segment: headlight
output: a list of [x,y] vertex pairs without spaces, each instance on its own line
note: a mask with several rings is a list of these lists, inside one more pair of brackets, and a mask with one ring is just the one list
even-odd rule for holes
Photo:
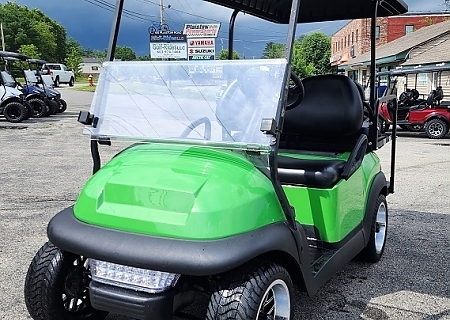
[[123,288],[152,293],[159,293],[167,290],[175,286],[181,274],[176,274],[157,271],[138,268],[121,265],[113,263],[90,259],[90,269],[93,280],[99,282],[106,284],[118,286]]

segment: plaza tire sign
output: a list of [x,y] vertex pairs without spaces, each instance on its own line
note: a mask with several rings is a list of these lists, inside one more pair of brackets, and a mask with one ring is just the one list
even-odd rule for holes
[[187,23],[184,27],[183,34],[184,34],[189,38],[216,38],[218,34],[220,27],[220,23]]

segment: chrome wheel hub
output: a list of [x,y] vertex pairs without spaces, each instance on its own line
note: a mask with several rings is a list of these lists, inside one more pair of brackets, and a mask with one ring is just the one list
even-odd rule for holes
[[290,303],[290,293],[288,288],[286,284],[283,280],[277,279],[279,280],[273,281],[264,294],[260,305],[258,309],[256,320],[290,320],[290,312],[291,308]]
[[383,202],[379,205],[376,217],[375,241],[375,245],[376,253],[379,254],[382,252],[385,242],[386,237],[387,221],[387,210],[386,206],[384,202]]

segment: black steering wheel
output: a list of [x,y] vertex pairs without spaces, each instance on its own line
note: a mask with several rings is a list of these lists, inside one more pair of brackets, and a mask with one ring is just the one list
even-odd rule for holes
[[286,103],[286,110],[290,110],[296,107],[300,104],[303,99],[304,94],[305,90],[302,82],[298,76],[292,71],[291,72],[290,80],[292,80],[293,84],[294,85],[290,85],[288,91],[288,95]]
[[206,117],[204,117],[191,122],[185,130],[181,133],[180,138],[187,138],[192,131],[197,127],[203,124],[205,125],[205,127],[203,139],[206,140],[211,140],[211,123],[209,119]]

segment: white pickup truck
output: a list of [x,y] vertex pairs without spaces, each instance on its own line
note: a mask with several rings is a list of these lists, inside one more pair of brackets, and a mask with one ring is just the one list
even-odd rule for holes
[[45,74],[50,74],[53,80],[55,88],[56,87],[60,87],[58,86],[62,83],[66,83],[70,85],[68,86],[73,86],[75,81],[75,77],[73,71],[65,66],[64,64],[56,63],[47,63],[42,66],[42,73]]

